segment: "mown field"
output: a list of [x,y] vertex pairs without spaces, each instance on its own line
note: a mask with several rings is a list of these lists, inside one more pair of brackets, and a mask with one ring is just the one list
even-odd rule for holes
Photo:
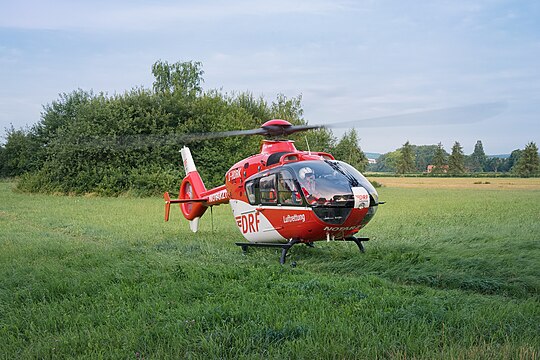
[[432,177],[384,177],[370,176],[369,179],[388,187],[414,188],[433,189],[461,189],[484,190],[540,190],[540,178],[491,178],[487,177],[477,178],[454,178]]
[[487,183],[480,187],[384,187],[378,190],[382,200],[388,201],[362,233],[371,238],[363,255],[353,243],[317,243],[315,249],[299,246],[292,249],[286,265],[280,267],[278,251],[262,249],[243,255],[234,242],[242,240],[227,206],[215,207],[213,232],[209,215],[201,220],[202,230],[194,235],[176,208],[169,223],[163,223],[163,201],[159,198],[113,198],[31,195],[12,192],[13,183],[0,183],[0,358],[177,359],[243,358],[414,359],[536,359],[540,357],[540,189],[490,189]]

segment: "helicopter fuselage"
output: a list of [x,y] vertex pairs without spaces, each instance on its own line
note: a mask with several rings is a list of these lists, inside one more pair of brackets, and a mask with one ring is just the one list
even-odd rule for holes
[[210,200],[203,205],[208,206],[228,202],[232,209],[236,224],[243,236],[251,243],[285,243],[293,239],[302,242],[310,242],[327,239],[343,239],[354,235],[369,222],[377,210],[378,202],[377,192],[361,174],[349,165],[335,160],[329,153],[297,151],[292,140],[265,140],[262,145],[261,152],[233,165],[226,174],[224,187],[213,189],[204,194]]

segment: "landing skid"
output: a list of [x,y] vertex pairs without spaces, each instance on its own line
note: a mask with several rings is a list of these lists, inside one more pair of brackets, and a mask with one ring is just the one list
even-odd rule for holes
[[282,253],[280,259],[280,263],[282,266],[285,262],[286,256],[289,249],[296,244],[301,242],[298,240],[292,239],[287,243],[243,243],[237,242],[235,244],[241,247],[243,252],[246,253],[249,247],[257,247],[278,248],[282,248]]
[[[299,243],[303,243],[299,240],[294,239],[286,243],[246,243],[240,242],[234,243],[242,248],[243,253],[247,253],[249,247],[255,247],[278,248],[282,249],[280,260],[281,265],[285,264],[286,258],[287,253],[291,247]],[[361,253],[365,253],[365,249],[362,242],[369,241],[369,238],[364,238],[349,237],[342,240],[345,241],[351,241],[355,242],[358,247]],[[305,244],[309,247],[314,247],[314,244],[311,242]]]
[[347,237],[349,238],[345,238],[344,241],[351,241],[355,242],[358,247],[360,251],[360,252],[365,253],[365,248],[362,243],[362,242],[367,241],[369,241],[369,238],[364,238],[366,237],[361,238],[351,237]]

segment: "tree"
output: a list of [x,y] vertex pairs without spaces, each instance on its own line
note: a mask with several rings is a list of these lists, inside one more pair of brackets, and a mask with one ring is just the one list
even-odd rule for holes
[[398,174],[402,174],[414,172],[416,168],[415,165],[415,155],[412,148],[412,146],[408,141],[401,147],[400,151],[401,155],[398,161],[396,170]]
[[177,94],[183,97],[188,97],[192,98],[202,93],[201,83],[204,82],[203,77],[202,63],[193,61],[185,62],[178,62],[170,64],[166,61],[156,61],[152,67],[152,73],[155,78],[153,85],[153,89],[155,93]]
[[334,150],[334,155],[337,159],[342,160],[351,165],[360,171],[365,171],[368,163],[368,159],[358,144],[359,141],[356,130],[354,128],[345,133],[336,146]]
[[60,94],[59,99],[51,102],[53,103],[44,105],[40,121],[35,128],[37,136],[38,136],[43,144],[49,143],[57,133],[60,128],[70,126],[77,119],[85,105],[88,105],[95,96],[92,91],[86,91],[80,89],[67,93]]
[[504,160],[498,157],[488,157],[486,161],[484,170],[489,172],[493,172],[497,173],[500,169],[504,162]]
[[0,165],[0,177],[12,177],[21,175],[27,172],[36,170],[40,164],[40,158],[41,150],[40,143],[32,130],[24,129],[15,129],[12,125],[10,129],[6,129],[6,144],[1,148]]
[[446,172],[447,159],[446,158],[446,153],[441,142],[437,146],[432,162],[434,167],[433,168],[432,173],[437,174],[443,173]]
[[463,174],[465,172],[464,159],[464,155],[462,147],[459,142],[456,141],[453,146],[451,155],[449,156],[448,163],[449,168],[448,171],[450,174],[455,175]]
[[484,169],[487,158],[485,154],[481,140],[478,140],[475,145],[475,146],[474,150],[469,159],[469,167],[471,171],[476,172],[480,172],[484,171]]
[[428,165],[433,164],[433,158],[437,148],[437,145],[411,145],[415,155],[415,162],[416,170],[422,172],[420,171],[425,171]]
[[377,163],[371,166],[370,167],[372,171],[379,172],[396,172],[397,165],[401,157],[400,149],[394,151],[383,154],[377,159]]
[[504,160],[504,161],[500,167],[501,172],[508,172],[512,170],[512,168],[516,165],[520,158],[523,151],[520,149],[516,149],[511,152],[511,153],[510,157]]
[[514,172],[521,177],[528,177],[535,176],[539,175],[540,163],[537,145],[533,142],[529,142],[526,146],[521,155],[518,162],[514,167]]
[[306,152],[308,149],[309,144],[309,150],[315,152],[319,151],[322,152],[333,153],[336,145],[336,139],[330,129],[321,128],[321,129],[310,130],[297,140],[296,144],[298,149],[303,148]]
[[298,97],[287,98],[284,94],[278,94],[275,101],[272,102],[271,107],[271,118],[278,119],[284,119],[294,124],[305,124],[302,118],[303,114],[303,111],[301,103],[302,97],[300,94]]

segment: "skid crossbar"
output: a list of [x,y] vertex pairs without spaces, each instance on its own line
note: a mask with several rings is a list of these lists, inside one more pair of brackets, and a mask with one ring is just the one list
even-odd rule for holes
[[249,247],[257,247],[278,248],[282,248],[282,253],[280,259],[280,263],[282,266],[285,262],[287,253],[290,248],[296,244],[300,243],[302,241],[293,239],[286,243],[244,243],[240,242],[234,243],[241,247],[243,252],[246,253]]

